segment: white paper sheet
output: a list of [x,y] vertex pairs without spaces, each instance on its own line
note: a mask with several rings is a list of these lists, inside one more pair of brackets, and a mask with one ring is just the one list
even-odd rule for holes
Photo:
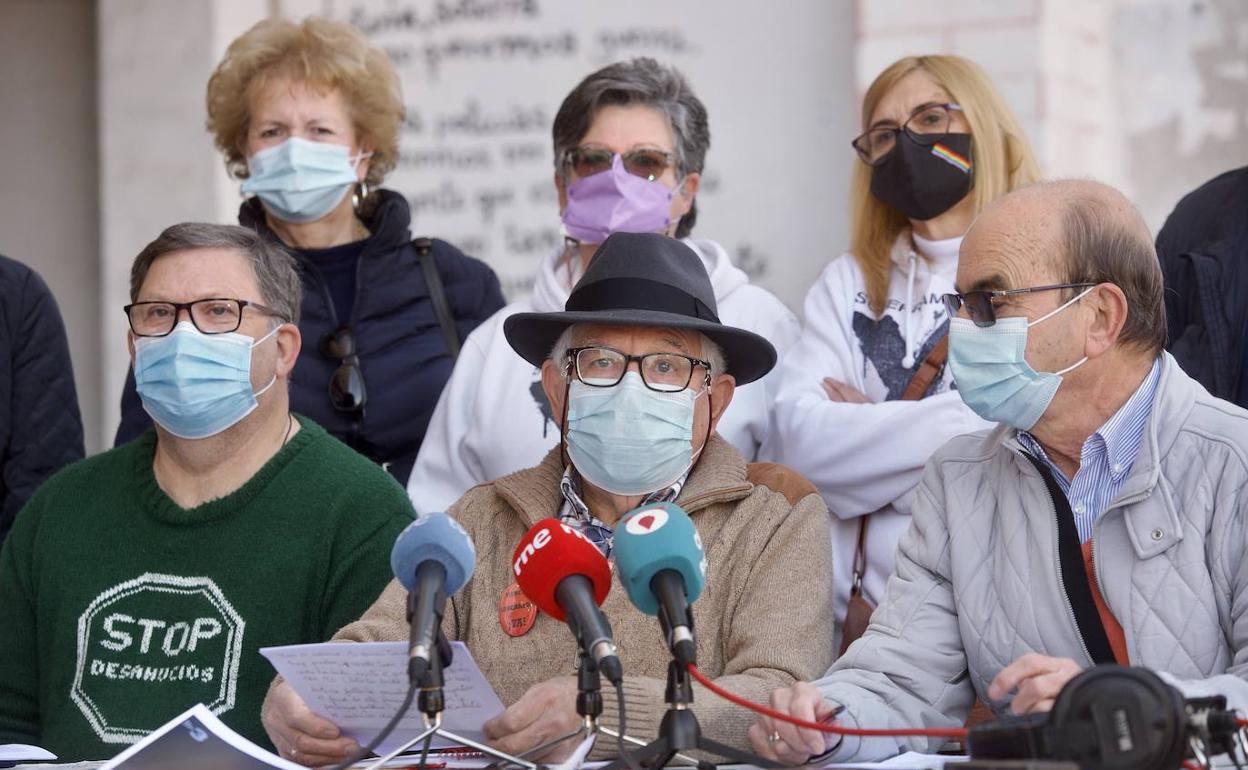
[[583,767],[586,758],[594,746],[597,736],[597,732],[590,732],[587,736],[583,738],[576,748],[569,757],[559,764],[554,766],[551,770],[577,770]]
[[205,706],[201,703],[179,715],[103,765],[100,770],[164,770],[175,767],[187,770],[306,770],[301,766],[283,759],[261,748],[232,730]]
[[[407,690],[407,644],[403,642],[371,642],[367,643],[328,643],[264,648],[260,650],[313,711],[331,720],[362,745],[366,744],[384,727],[401,705]],[[453,641],[453,664],[444,670],[446,708],[443,715],[443,728],[472,740],[484,741],[483,723],[503,712],[504,706],[465,646]],[[422,717],[415,702],[391,736],[378,747],[378,753],[385,753],[415,737],[423,730]],[[434,746],[446,746],[446,741],[434,741]]]
[[23,744],[5,744],[0,746],[0,762],[18,762],[55,760],[57,756],[39,747]]
[[878,768],[887,768],[891,770],[939,770],[947,766],[956,769],[956,763],[967,761],[967,756],[925,754],[917,752],[907,752],[885,760],[872,763],[867,762],[859,763],[835,763],[822,766],[824,770],[866,770]]

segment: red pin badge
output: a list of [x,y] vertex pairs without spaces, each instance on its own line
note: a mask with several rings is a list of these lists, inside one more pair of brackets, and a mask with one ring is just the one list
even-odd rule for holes
[[509,636],[518,637],[528,633],[535,623],[538,612],[536,605],[523,593],[517,583],[513,582],[503,591],[498,604],[499,621],[503,631]]

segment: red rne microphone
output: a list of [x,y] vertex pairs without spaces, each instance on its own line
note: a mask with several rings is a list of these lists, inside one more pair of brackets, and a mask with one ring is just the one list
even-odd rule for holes
[[622,667],[617,654],[609,624],[598,608],[610,590],[611,574],[607,559],[578,529],[552,517],[536,523],[520,541],[513,555],[513,571],[520,589],[541,611],[568,624],[584,652],[591,657],[603,675],[615,685],[622,681]]

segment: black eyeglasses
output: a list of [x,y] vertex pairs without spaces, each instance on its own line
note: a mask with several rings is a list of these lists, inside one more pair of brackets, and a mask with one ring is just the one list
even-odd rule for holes
[[259,312],[286,320],[282,314],[261,304],[246,300],[230,298],[207,298],[185,303],[154,301],[135,302],[124,307],[131,329],[137,337],[165,337],[175,329],[181,311],[186,310],[194,326],[203,334],[220,334],[234,332],[241,326],[243,308],[250,307]]
[[329,398],[334,409],[345,412],[357,412],[362,410],[367,400],[365,385],[352,331],[349,326],[343,326],[321,338],[319,349],[324,357],[341,359],[341,364],[332,375],[329,384]]
[[870,166],[879,165],[895,145],[898,134],[903,131],[913,140],[925,146],[933,145],[948,134],[952,119],[951,111],[962,111],[962,106],[946,102],[946,104],[925,104],[918,107],[900,128],[893,126],[881,126],[870,129],[850,142],[861,159]]
[[977,291],[944,294],[942,299],[949,316],[956,316],[964,306],[970,318],[978,327],[992,327],[996,322],[996,305],[1005,298],[1012,296],[1053,290],[1087,288],[1095,286],[1095,283],[1068,283],[1007,290]]
[[[621,154],[623,167],[630,174],[653,181],[663,174],[668,168],[674,165],[676,159],[674,154],[655,148],[640,148]],[[564,153],[563,164],[574,172],[579,177],[586,177],[609,170],[616,154],[611,149],[595,146],[579,146]]]
[[676,353],[652,353],[639,356],[628,355],[614,349],[603,347],[585,347],[568,350],[567,356],[579,379],[587,385],[595,387],[612,387],[622,380],[632,362],[637,360],[643,383],[651,390],[662,392],[681,392],[689,386],[695,366],[702,366],[706,371],[705,384],[710,384],[711,366],[707,361]]

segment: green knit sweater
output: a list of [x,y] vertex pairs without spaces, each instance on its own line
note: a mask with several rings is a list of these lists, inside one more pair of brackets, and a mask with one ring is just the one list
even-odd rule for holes
[[0,741],[42,745],[65,760],[107,759],[197,702],[205,703],[230,726],[262,746],[271,747],[260,722],[260,706],[275,671],[257,650],[266,646],[324,641],[364,612],[391,578],[388,551],[413,514],[406,493],[386,473],[302,417],[302,429],[238,491],[188,510],[180,508],[160,489],[152,470],[155,433],[66,468],[46,482],[19,515],[0,553]]

